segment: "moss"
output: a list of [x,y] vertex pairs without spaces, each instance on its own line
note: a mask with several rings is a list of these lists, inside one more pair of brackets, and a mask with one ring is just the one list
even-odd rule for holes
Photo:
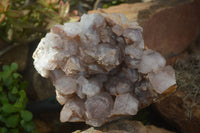
[[185,60],[180,60],[176,63],[175,68],[178,88],[176,88],[182,91],[186,94],[184,98],[182,99],[184,104],[185,110],[186,110],[185,113],[189,120],[190,119],[192,118],[192,109],[195,105],[198,108],[200,108],[200,103],[198,103],[200,100],[200,62],[200,55],[198,54],[193,55],[189,56],[189,58]]

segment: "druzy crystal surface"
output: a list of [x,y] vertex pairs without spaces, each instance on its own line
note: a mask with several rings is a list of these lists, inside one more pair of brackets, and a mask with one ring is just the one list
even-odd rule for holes
[[175,89],[176,83],[174,69],[170,66],[166,66],[166,61],[164,57],[157,52],[147,48],[144,44],[142,33],[142,28],[135,22],[130,22],[123,14],[115,14],[96,13],[88,15],[84,14],[81,18],[80,22],[66,23],[63,25],[55,25],[51,30],[41,41],[33,55],[35,68],[44,78],[50,78],[56,89],[57,100],[62,105],[64,105],[60,115],[60,119],[63,123],[67,121],[72,122],[85,121],[87,124],[98,127],[107,122],[124,115],[135,115],[138,110],[154,102],[168,93]]

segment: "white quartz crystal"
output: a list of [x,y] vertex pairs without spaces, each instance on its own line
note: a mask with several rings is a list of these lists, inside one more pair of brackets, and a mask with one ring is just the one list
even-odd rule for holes
[[131,92],[133,88],[132,87],[130,82],[128,81],[126,81],[126,79],[117,78],[113,78],[109,80],[105,86],[108,92],[112,95],[118,95],[126,93]]
[[74,22],[72,23],[66,23],[63,25],[63,29],[67,35],[72,36],[76,36],[76,35],[81,33],[82,31],[82,30],[81,26],[79,22]]
[[35,67],[38,72],[40,72],[43,77],[48,77],[48,70],[54,70],[57,66],[56,57],[59,50],[53,48],[60,45],[62,45],[62,41],[58,35],[52,33],[48,33],[46,36],[46,38],[43,38],[39,44],[39,45],[36,51],[34,52],[33,57],[35,59],[34,62]]
[[124,94],[122,94],[116,97],[114,104],[114,107],[111,114],[114,115],[135,115],[137,112],[138,111],[138,107],[139,101],[130,94],[128,93]]
[[79,58],[75,57],[73,57],[73,56],[69,58],[66,63],[63,69],[62,70],[68,75],[79,72],[84,71],[84,69],[79,60]]
[[140,64],[139,68],[139,72],[146,74],[150,72],[158,70],[160,68],[165,66],[166,62],[166,61],[163,56],[159,54],[159,53],[149,49],[148,49],[144,51],[143,54]]
[[129,45],[125,47],[125,53],[126,55],[131,57],[133,59],[141,59],[143,53],[143,49],[137,48],[136,49],[133,45]]
[[86,113],[87,120],[85,121],[89,124],[92,124],[92,126],[94,122],[94,126],[98,126],[102,125],[109,115],[112,109],[113,105],[113,100],[111,96],[107,93],[104,92],[104,93],[99,94],[95,96],[88,98],[85,103]]
[[60,118],[61,122],[73,122],[84,121],[88,124],[97,127],[101,126],[106,122],[110,121],[123,115],[135,115],[138,110],[147,106],[157,99],[162,97],[163,93],[176,84],[174,69],[170,66],[165,66],[166,61],[162,55],[154,51],[149,49],[144,45],[144,41],[142,37],[142,28],[135,22],[131,22],[123,14],[117,13],[111,14],[101,13],[89,14],[91,15],[84,14],[81,18],[80,22],[66,23],[63,25],[56,25],[52,27],[50,32],[42,39],[33,55],[34,65],[39,74],[46,78],[50,78],[56,89],[56,97],[58,101],[63,107],[60,114]]
[[63,95],[59,92],[56,90],[56,98],[58,102],[62,105],[64,105],[71,96],[72,95]]
[[161,94],[165,91],[172,86],[176,84],[175,75],[174,71],[173,73],[173,68],[171,66],[167,66],[163,68],[162,68],[155,72],[152,72],[148,74],[149,79],[152,85],[154,90],[158,93]]
[[142,37],[141,30],[131,29],[132,28],[128,28],[123,32],[123,36],[130,41],[132,41],[135,47],[137,47],[143,39]]
[[120,59],[119,61],[120,55],[119,50],[113,47],[112,47],[108,44],[100,44],[98,48],[97,55],[99,60],[98,63],[106,66],[106,69],[108,69],[108,71],[114,68],[115,66],[120,64]]
[[68,99],[68,100],[65,104],[62,110],[61,109],[60,118],[61,122],[71,121],[72,122],[81,121],[83,120],[84,112],[83,104],[84,104],[82,100],[77,97],[73,97],[75,98]]
[[72,78],[71,77],[63,76],[57,79],[56,80],[54,84],[55,87],[58,92],[65,95],[72,94],[76,91],[77,87],[76,81]]

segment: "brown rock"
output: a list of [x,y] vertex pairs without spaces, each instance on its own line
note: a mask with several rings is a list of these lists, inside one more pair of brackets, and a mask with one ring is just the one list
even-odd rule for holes
[[[191,55],[190,54],[189,59],[185,60],[182,60],[176,63],[175,68],[178,88],[176,92],[172,95],[161,101],[155,104],[154,106],[158,111],[171,125],[175,127],[182,133],[199,133],[200,131],[200,84],[199,86],[200,76],[199,74],[200,70],[200,56],[199,52],[194,52],[197,54]],[[194,46],[195,51],[197,50]]]
[[[170,123],[183,133],[199,133],[200,129],[200,109],[196,109],[195,107],[197,107],[199,104],[194,107],[194,108],[188,110],[184,107],[184,103],[183,100],[186,95],[184,92],[179,90],[180,91],[176,91],[176,93],[169,97],[155,104],[155,107],[164,118]],[[192,101],[187,101],[185,102],[190,102],[189,104],[191,104],[191,102]]]
[[78,130],[72,133],[103,133],[100,131],[94,129],[94,128],[90,128],[85,131],[81,132],[81,130]]
[[93,128],[87,129],[89,130],[83,131],[84,132],[79,131],[73,132],[76,133],[175,133],[161,128],[159,128],[157,127],[152,125],[148,126],[144,126],[141,122],[137,121],[123,120],[121,120],[119,121],[105,125],[105,126],[97,130],[96,130]]
[[[107,13],[121,13],[125,15],[126,15],[126,17],[130,20],[134,20],[139,22],[138,19],[138,15],[141,10],[149,9],[151,6],[155,4],[156,3],[148,2],[146,3],[142,3],[126,4],[121,4],[117,6],[113,6],[107,9],[103,9],[103,11],[105,11]],[[91,10],[93,11],[89,11],[88,14],[94,13],[99,11],[95,10]]]
[[[184,52],[188,47],[195,39],[199,30],[200,26],[200,9],[199,11],[200,2],[198,0],[191,2],[191,0],[177,0],[161,1],[157,0],[159,1],[141,3],[129,4],[123,4],[103,10],[108,13],[122,13],[127,16],[129,20],[134,20],[138,21],[144,30],[143,35],[145,43],[149,48],[153,49],[158,51],[168,58],[168,63],[172,63],[176,61],[177,56]],[[88,11],[89,14],[98,11]],[[172,57],[176,57],[175,59]]]

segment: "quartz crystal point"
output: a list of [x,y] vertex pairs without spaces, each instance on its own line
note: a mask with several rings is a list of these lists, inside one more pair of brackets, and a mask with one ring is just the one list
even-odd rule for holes
[[139,109],[143,108],[174,91],[176,87],[175,73],[171,66],[166,66],[166,61],[164,57],[157,52],[147,48],[142,37],[142,28],[135,22],[128,21],[126,17],[122,14],[115,14],[96,13],[89,15],[83,14],[80,22],[66,23],[63,25],[57,25],[53,26],[50,32],[42,39],[33,55],[35,68],[44,78],[50,78],[56,89],[57,100],[62,105],[64,105],[60,115],[60,120],[63,122],[69,121],[70,122],[85,121],[87,124],[98,127],[107,122],[124,115],[135,115]]

